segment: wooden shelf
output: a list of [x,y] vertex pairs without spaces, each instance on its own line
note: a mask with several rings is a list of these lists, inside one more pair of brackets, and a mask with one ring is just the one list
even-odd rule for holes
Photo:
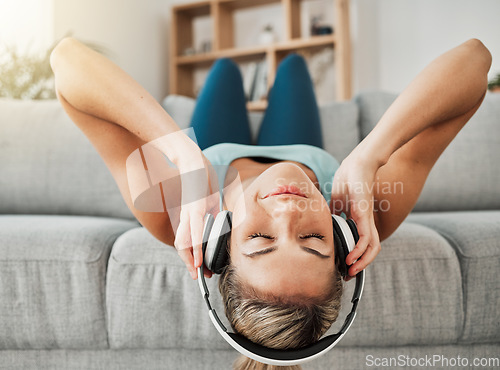
[[232,58],[247,58],[264,57],[269,48],[263,46],[261,47],[235,48],[223,50],[216,51],[208,53],[199,54],[184,56],[180,56],[176,57],[176,63],[180,65],[197,64],[203,64],[210,63],[214,61],[219,58],[227,57]]
[[210,15],[211,3],[213,1],[202,1],[186,4],[178,5],[174,7],[174,11],[177,13],[186,15],[194,17],[205,16]]
[[246,106],[248,111],[262,111],[266,110],[268,104],[266,100],[260,100],[258,101],[251,101],[247,102]]
[[274,3],[278,3],[282,0],[218,0],[221,4],[228,7],[228,9],[233,10],[245,9],[246,8],[255,7],[272,4]]
[[292,51],[298,49],[303,49],[322,46],[326,46],[330,45],[333,46],[335,42],[335,35],[320,35],[318,36],[313,36],[306,38],[295,39],[281,43],[275,44],[275,49],[279,51]]
[[210,63],[219,58],[227,57],[237,59],[255,59],[260,57],[264,57],[267,53],[272,53],[278,51],[295,51],[301,49],[329,46],[329,45],[333,46],[335,42],[335,37],[332,35],[322,35],[320,36],[314,36],[307,38],[293,40],[265,46],[250,47],[244,48],[234,48],[221,50],[208,53],[180,56],[175,57],[174,63],[181,65],[190,65],[188,64],[198,65]]
[[[266,58],[268,67],[268,86],[272,85],[278,65],[287,54],[305,49],[332,47],[335,49],[336,88],[338,100],[351,99],[351,69],[349,19],[349,0],[323,0],[333,1],[335,9],[335,17],[334,34],[302,38],[300,27],[300,4],[302,0],[209,0],[174,6],[172,10],[172,21],[170,73],[170,93],[194,97],[194,72],[196,68],[209,65],[219,58],[231,58],[238,62],[262,59]],[[266,5],[281,3],[285,19],[284,41],[266,45],[238,48],[234,46],[234,12],[241,9]],[[183,55],[185,49],[193,47],[193,19],[207,15],[212,19],[213,29],[212,52],[189,55]],[[264,102],[249,102],[249,110],[260,110],[265,109]]]

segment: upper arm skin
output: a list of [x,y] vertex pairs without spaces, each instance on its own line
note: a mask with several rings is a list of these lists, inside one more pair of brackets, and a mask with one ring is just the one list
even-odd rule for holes
[[[388,140],[400,136],[397,131],[399,127],[407,134],[418,131],[388,157],[387,161],[376,173],[373,193],[375,202],[374,207],[374,217],[381,241],[393,233],[411,211],[416,203],[429,173],[441,154],[480,106],[485,95],[487,83],[487,73],[491,64],[491,55],[487,48],[477,39],[471,39],[440,56],[419,74],[391,106],[381,120],[390,130],[382,130]],[[384,143],[379,150],[384,150]],[[419,132],[419,127],[425,127]],[[385,137],[379,138],[383,142]]]
[[434,125],[426,129],[402,146],[390,157],[388,162],[377,171],[373,193],[374,197],[374,214],[375,222],[381,241],[390,236],[404,220],[414,207],[422,190],[428,175],[433,166],[445,149],[480,106],[485,95],[467,112],[457,117]]
[[128,207],[140,223],[145,227],[158,239],[166,244],[173,245],[174,241],[174,234],[169,217],[168,213],[164,212],[144,212],[135,208],[131,198],[127,176],[126,161],[129,155],[137,149],[143,146],[145,142],[119,125],[103,120],[82,112],[78,110],[68,103],[62,95],[58,92],[58,97],[62,105],[69,116],[73,121],[83,132],[91,142],[101,156],[112,175]]

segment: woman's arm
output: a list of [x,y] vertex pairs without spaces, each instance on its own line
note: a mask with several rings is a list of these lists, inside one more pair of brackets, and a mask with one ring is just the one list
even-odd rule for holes
[[158,142],[158,148],[167,155],[169,159],[175,163],[184,159],[178,153],[188,153],[198,147],[186,136],[178,135],[168,135],[180,130],[176,123],[153,97],[140,85],[120,68],[105,57],[89,48],[72,38],[65,38],[56,47],[51,56],[51,65],[56,77],[56,87],[59,94],[78,111],[121,126],[144,142],[150,142],[159,138],[166,137]]
[[[438,126],[451,119],[462,115],[470,111],[483,97],[486,91],[487,83],[487,73],[491,64],[491,55],[486,47],[478,39],[472,39],[443,54],[428,65],[410,84],[398,97],[385,113],[375,127],[359,145],[355,150],[357,155],[364,158],[375,166],[380,167],[388,162],[393,153],[410,140],[429,127]],[[421,157],[413,159],[420,161],[427,159]],[[431,161],[435,157],[430,153]],[[425,150],[419,154],[424,155]]]
[[[187,189],[196,181],[182,181],[184,174],[198,175],[194,190],[207,196],[209,186],[208,175],[209,166],[199,147],[186,135],[182,132],[174,121],[149,93],[121,69],[106,58],[73,39],[67,37],[57,45],[51,56],[51,65],[54,72],[58,97],[70,117],[85,134],[100,154],[114,178],[127,205],[138,220],[145,227],[158,239],[166,244],[175,245],[181,258],[185,263],[192,276],[196,279],[196,268],[201,265],[201,242],[204,216],[212,207],[212,203],[219,204],[210,197],[199,197],[197,201],[181,207],[175,223],[179,225],[176,231],[168,212],[144,212],[136,208],[131,193],[131,186],[137,178],[144,178],[146,158],[141,151],[142,160],[135,161],[136,167],[128,166],[127,160],[132,153],[138,149],[143,152],[144,145],[150,143],[176,165],[178,169],[160,166],[161,175],[165,177],[181,175],[182,197],[189,195]],[[164,205],[169,203],[164,198],[176,196],[178,200],[171,203],[181,206],[181,189],[163,189],[160,200]],[[149,179],[154,175],[149,167]]]
[[[364,189],[373,189],[362,194],[348,191],[349,186],[345,186],[346,190],[336,193],[340,197],[348,197],[358,221],[358,226],[366,237],[346,259],[349,264],[358,260],[350,270],[351,275],[367,266],[381,250],[377,232],[382,240],[394,232],[415,205],[429,172],[440,155],[481,104],[487,85],[487,75],[491,62],[491,56],[489,52],[479,40],[472,39],[438,57],[418,75],[388,109],[374,128],[343,162],[338,172],[338,181],[348,183],[362,182]],[[385,194],[377,184],[395,183],[402,182],[401,191]],[[376,208],[383,200],[388,201],[390,206],[388,210],[384,212]],[[371,208],[355,207],[363,201],[371,204]]]

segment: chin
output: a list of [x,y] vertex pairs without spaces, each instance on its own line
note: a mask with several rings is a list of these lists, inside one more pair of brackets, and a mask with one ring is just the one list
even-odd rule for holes
[[258,176],[248,188],[248,190],[266,194],[274,188],[278,186],[287,185],[295,185],[305,192],[311,192],[311,188],[315,188],[314,184],[304,171],[298,165],[291,163],[278,163],[268,169]]

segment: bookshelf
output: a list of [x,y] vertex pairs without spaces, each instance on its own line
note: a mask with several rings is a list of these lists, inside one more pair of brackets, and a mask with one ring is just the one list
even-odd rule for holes
[[[289,53],[307,49],[319,49],[327,47],[333,47],[335,51],[336,96],[338,100],[347,100],[351,98],[352,91],[351,84],[351,54],[349,24],[349,0],[324,0],[333,1],[335,13],[334,34],[301,37],[300,12],[301,8],[300,3],[308,0],[207,0],[174,6],[172,12],[170,47],[170,93],[194,97],[194,73],[197,68],[210,66],[216,59],[224,57],[232,58],[236,62],[256,61],[265,59],[267,66],[267,78],[268,88],[273,83],[278,64]],[[266,5],[280,2],[284,18],[284,41],[249,47],[234,47],[234,13],[238,10]],[[210,51],[191,55],[184,55],[185,49],[193,47],[194,40],[193,29],[193,21],[198,17],[207,17],[211,19],[213,36]],[[247,102],[248,110],[264,110],[267,104],[265,100]]]

